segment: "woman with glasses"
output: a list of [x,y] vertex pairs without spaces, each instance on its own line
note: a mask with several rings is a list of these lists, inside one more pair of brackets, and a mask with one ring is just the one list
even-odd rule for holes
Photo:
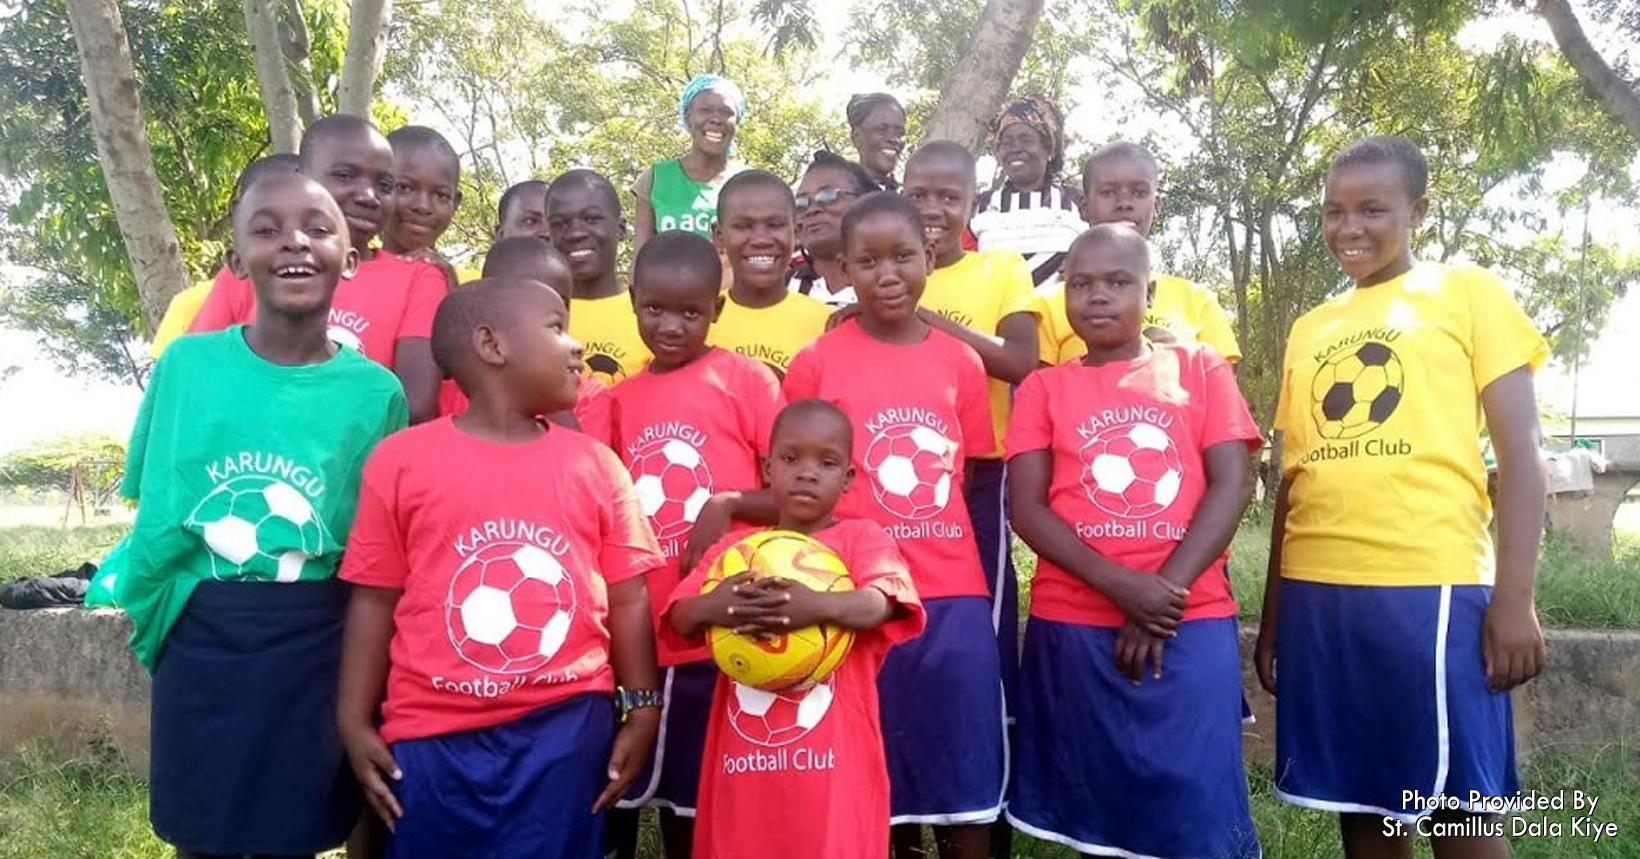
[[806,295],[829,306],[838,307],[855,303],[855,292],[841,272],[842,245],[841,222],[843,214],[856,199],[878,189],[867,169],[834,153],[822,150],[817,153],[800,178],[795,199],[797,239],[801,252],[794,257],[789,277],[790,291]]

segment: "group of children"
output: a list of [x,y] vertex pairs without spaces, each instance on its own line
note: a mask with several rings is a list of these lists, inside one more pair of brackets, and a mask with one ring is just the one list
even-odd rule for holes
[[[1225,355],[1153,320],[1157,273],[1145,237],[1156,215],[1156,161],[1132,143],[1101,148],[1082,171],[1089,229],[1068,250],[1056,285],[1040,294],[1018,253],[966,251],[961,240],[975,204],[975,158],[957,143],[930,141],[909,157],[898,192],[872,190],[852,161],[818,160],[798,185],[755,169],[722,186],[711,238],[663,229],[644,241],[626,279],[616,265],[628,229],[613,185],[590,169],[507,189],[481,279],[461,285],[435,245],[460,201],[458,159],[442,138],[419,128],[384,136],[362,118],[332,117],[310,126],[298,155],[248,169],[233,207],[234,249],[193,327],[159,361],[134,432],[124,490],[140,507],[118,596],[135,621],[134,648],[153,673],[153,828],[185,856],[312,856],[360,830],[362,806],[391,830],[382,846],[356,836],[357,852],[395,857],[633,857],[639,807],[657,806],[669,858],[921,856],[924,824],[946,859],[992,856],[1010,826],[1092,856],[1258,857],[1241,754],[1242,688],[1227,550],[1251,495],[1250,456],[1264,444]],[[1276,429],[1286,437],[1257,673],[1272,692],[1280,665],[1277,789],[1291,801],[1340,813],[1349,856],[1406,855],[1381,821],[1425,818],[1399,792],[1505,795],[1516,789],[1507,692],[1542,666],[1531,588],[1542,500],[1531,377],[1547,350],[1499,280],[1478,269],[1413,263],[1410,241],[1426,206],[1423,158],[1406,140],[1369,137],[1337,155],[1325,185],[1326,240],[1354,286],[1297,321],[1288,344]],[[761,636],[822,622],[858,632],[839,670],[813,687],[773,693],[738,685],[716,669],[703,642],[711,626]],[[807,533],[840,555],[855,589],[822,595],[787,580],[732,579],[702,594],[709,563],[751,528]],[[1009,527],[1039,556],[1022,648]],[[1500,461],[1496,588],[1480,434],[1484,417]],[[849,297],[829,308],[788,281],[800,231],[827,294]],[[1441,856],[1506,855],[1500,838],[1438,841]]]

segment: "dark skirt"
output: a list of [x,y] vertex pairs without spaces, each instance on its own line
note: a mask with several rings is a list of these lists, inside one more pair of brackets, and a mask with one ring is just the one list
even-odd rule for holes
[[362,802],[334,724],[343,623],[349,590],[343,582],[329,580],[291,583],[201,582],[168,636],[153,675],[150,818],[157,836],[181,849],[205,854],[312,854],[340,845],[359,818]]

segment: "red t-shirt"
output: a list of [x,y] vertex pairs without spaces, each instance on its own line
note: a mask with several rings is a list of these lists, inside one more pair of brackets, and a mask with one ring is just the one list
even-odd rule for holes
[[403,590],[395,611],[382,735],[388,742],[490,727],[582,693],[613,691],[606,585],[642,575],[665,562],[637,506],[630,481],[611,451],[581,433],[557,427],[529,444],[504,444],[470,436],[445,417],[398,433],[381,442],[365,465],[358,509],[339,576],[357,584]]
[[[594,375],[586,374],[581,377],[578,385],[576,402],[572,410],[576,420],[584,429],[590,421],[595,421],[595,410],[599,408],[601,399],[606,396],[609,388]],[[454,380],[447,378],[441,381],[438,400],[439,416],[452,416],[466,412],[470,401]]]
[[[722,674],[716,682],[705,746],[693,845],[694,855],[714,859],[855,859],[888,856],[889,784],[880,725],[876,677],[889,648],[921,633],[926,619],[905,563],[890,537],[875,523],[852,518],[812,535],[833,549],[846,564],[856,588],[877,588],[898,606],[894,617],[873,631],[857,633],[850,652],[827,682],[801,692],[767,693],[735,683]],[[702,590],[707,566],[703,563],[672,594],[667,607]],[[707,558],[714,557],[748,532],[741,531],[716,544]]]
[[[329,317],[329,336],[337,343],[359,349],[367,358],[394,370],[396,344],[400,338],[430,338],[434,314],[447,291],[448,283],[440,269],[424,261],[406,259],[377,249],[371,260],[361,263],[354,277],[340,281],[333,297]],[[236,277],[225,267],[218,272],[209,295],[188,328],[189,333],[221,330],[235,324],[249,324],[255,320],[255,294],[250,281]]]
[[995,448],[985,371],[976,352],[952,336],[933,329],[923,342],[910,345],[887,344],[867,335],[853,319],[827,333],[793,359],[782,387],[789,402],[813,396],[838,404],[854,425],[853,453],[858,476],[837,507],[838,517],[869,519],[883,526],[904,551],[922,600],[958,596],[981,596],[989,594],[963,493],[964,468],[967,457],[989,455]]
[[[716,492],[761,488],[761,457],[767,453],[773,421],[782,405],[778,383],[770,370],[759,362],[714,346],[697,361],[663,374],[646,369],[610,389],[603,407],[583,427],[588,434],[606,442],[628,468],[641,506],[668,562],[650,573],[649,590],[658,630],[666,599],[681,578],[680,558],[702,505]],[[657,652],[660,664],[666,667],[710,658],[704,646],[678,647],[681,642],[658,639]]]
[[[1033,372],[1018,389],[1006,445],[1010,458],[1029,451],[1052,450],[1049,506],[1074,529],[1084,543],[1111,560],[1138,571],[1157,572],[1183,538],[1208,487],[1202,452],[1219,443],[1239,442],[1256,452],[1263,442],[1228,364],[1215,351],[1196,345],[1153,345],[1147,356],[1090,368],[1077,361]],[[1107,597],[1042,557],[1032,584],[1031,614],[1050,621],[1120,627],[1127,618]],[[1184,619],[1231,617],[1238,611],[1225,572],[1225,552],[1193,583]]]

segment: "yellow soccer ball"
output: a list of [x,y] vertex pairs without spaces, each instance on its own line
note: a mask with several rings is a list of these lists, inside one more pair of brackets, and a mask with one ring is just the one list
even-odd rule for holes
[[[741,684],[772,692],[803,688],[825,680],[846,656],[855,638],[852,631],[822,623],[785,633],[765,636],[740,635],[726,628],[712,627],[707,638],[715,662],[725,674]],[[730,545],[710,566],[702,593],[708,593],[726,579],[750,571],[754,579],[777,577],[794,581],[821,593],[853,590],[853,584],[841,559],[827,545],[794,531],[773,530],[756,532]]]

